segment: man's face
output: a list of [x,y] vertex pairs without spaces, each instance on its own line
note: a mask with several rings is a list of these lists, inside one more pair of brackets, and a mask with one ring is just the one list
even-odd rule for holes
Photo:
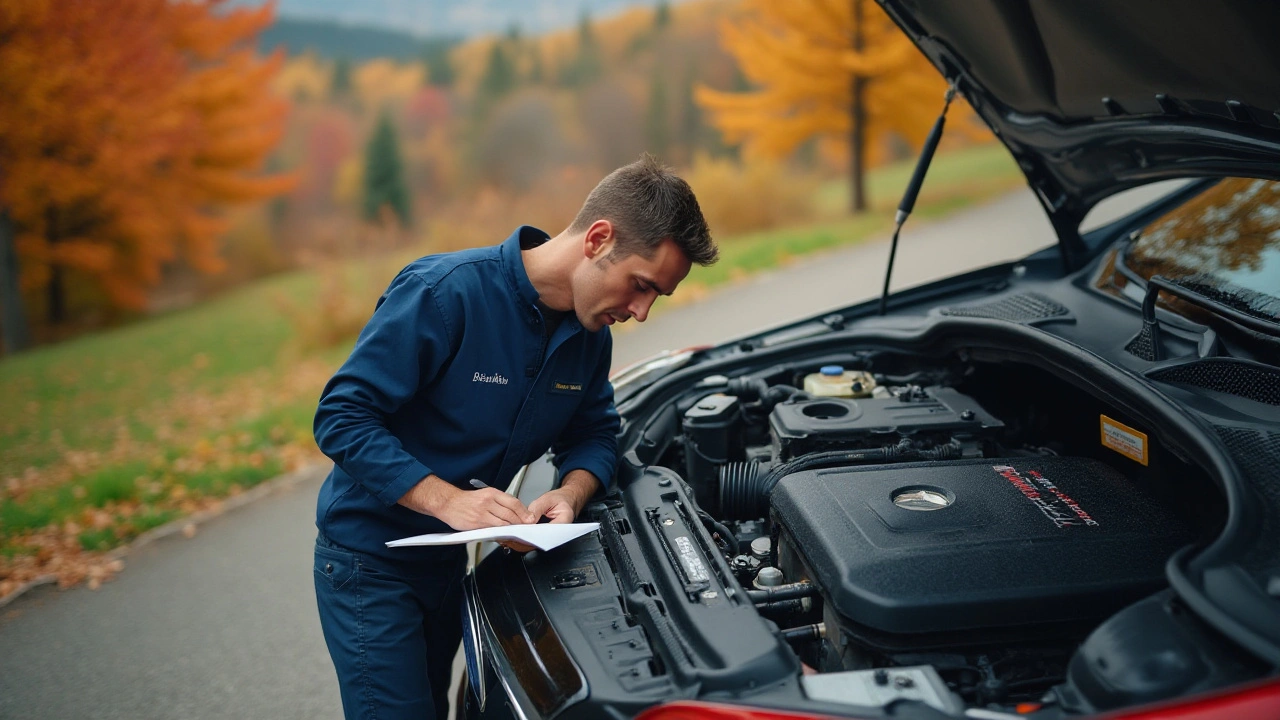
[[593,249],[588,245],[588,255],[573,277],[573,302],[576,315],[586,329],[594,332],[605,326],[635,318],[640,323],[646,319],[650,309],[659,295],[670,295],[690,271],[691,262],[671,239],[663,241],[650,259],[634,253],[620,257],[612,253],[614,240],[610,239]]

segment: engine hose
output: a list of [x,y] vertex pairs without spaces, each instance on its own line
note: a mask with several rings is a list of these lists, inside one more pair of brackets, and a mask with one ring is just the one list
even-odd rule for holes
[[778,385],[770,386],[765,380],[758,378],[741,377],[732,379],[727,383],[725,393],[736,397],[745,402],[752,402],[759,401],[763,409],[770,410],[776,405],[796,395],[804,395],[798,388],[787,385]]
[[792,599],[755,605],[756,610],[762,614],[781,615],[792,615],[802,613],[807,609],[805,604],[806,600],[803,598],[794,598]]
[[809,582],[799,582],[780,586],[757,589],[746,589],[747,597],[755,604],[769,603],[798,598],[810,597],[819,594],[816,586]]
[[703,510],[698,509],[697,513],[699,517],[709,530],[719,534],[728,546],[729,551],[733,557],[741,554],[739,541],[733,533],[722,523],[720,523]]
[[782,629],[780,633],[784,639],[790,642],[800,641],[817,640],[826,636],[825,623],[818,623],[794,628]]
[[759,482],[764,478],[762,468],[758,461],[726,463],[719,468],[719,502],[720,514],[730,519],[739,520],[753,519],[763,516],[759,511],[759,499],[764,491]]

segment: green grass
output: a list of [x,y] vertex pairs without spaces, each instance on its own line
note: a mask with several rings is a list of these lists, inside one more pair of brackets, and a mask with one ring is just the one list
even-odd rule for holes
[[[1012,187],[1025,182],[1015,162],[1003,145],[993,143],[936,155],[923,184],[917,210],[923,210],[927,199],[959,192],[965,194],[990,188],[1001,189]],[[879,210],[896,208],[915,168],[913,159],[895,163],[869,171],[866,180],[867,199],[871,208]],[[847,178],[825,184],[818,192],[815,202],[819,210],[830,213],[847,211],[849,204],[849,183]]]

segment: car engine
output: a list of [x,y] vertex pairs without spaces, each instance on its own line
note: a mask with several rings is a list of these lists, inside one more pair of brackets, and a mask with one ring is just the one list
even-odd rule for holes
[[[776,624],[811,673],[880,672],[929,668],[921,682],[935,682],[972,704],[1035,701],[1064,679],[1075,647],[1105,618],[1165,587],[1164,562],[1197,534],[1170,505],[1086,449],[1036,431],[1030,412],[1002,420],[959,386],[992,387],[966,379],[964,368],[924,368],[898,375],[867,372],[840,396],[816,396],[800,389],[802,377],[815,367],[789,367],[754,376],[709,379],[680,407],[679,434],[663,463],[679,471],[735,577],[751,594],[761,615]],[[1006,395],[997,399],[1004,408],[1017,405]]]

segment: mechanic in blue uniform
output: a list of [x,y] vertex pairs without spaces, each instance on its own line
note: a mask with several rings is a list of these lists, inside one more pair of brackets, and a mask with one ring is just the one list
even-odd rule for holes
[[[323,390],[314,422],[316,442],[335,465],[319,492],[314,575],[321,625],[337,672],[346,718],[446,718],[451,665],[461,639],[461,584],[466,562],[464,546],[387,548],[386,541],[427,533],[536,522],[569,523],[614,474],[618,422],[608,379],[612,342],[606,326],[633,318],[644,321],[657,295],[670,295],[695,263],[714,263],[717,253],[691,187],[648,155],[641,160],[614,171],[595,187],[570,227],[552,239],[533,227],[521,227],[498,246],[425,257],[402,269],[381,298],[350,356]],[[525,506],[503,490],[518,469],[552,449],[560,478],[558,486]],[[473,477],[494,488],[474,489]]]

